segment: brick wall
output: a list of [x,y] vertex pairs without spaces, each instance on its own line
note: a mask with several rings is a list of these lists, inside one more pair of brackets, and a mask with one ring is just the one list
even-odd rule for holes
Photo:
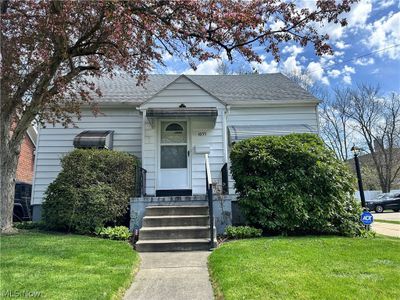
[[28,135],[26,133],[23,143],[22,143],[20,155],[18,163],[16,178],[16,180],[25,182],[32,183],[34,167],[34,153],[35,149],[34,145]]

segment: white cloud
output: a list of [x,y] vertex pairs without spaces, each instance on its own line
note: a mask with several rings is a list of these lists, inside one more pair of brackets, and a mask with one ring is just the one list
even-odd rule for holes
[[349,47],[350,47],[350,45],[345,43],[344,41],[337,41],[335,44],[336,48],[341,49],[339,50],[345,49]]
[[296,56],[289,56],[283,63],[283,68],[282,68],[285,73],[300,73],[302,69],[302,68],[300,64],[296,59]]
[[355,69],[352,67],[345,65],[344,69],[342,70],[346,73],[350,73],[348,74],[352,73],[350,74],[355,74]]
[[[372,4],[371,0],[363,0],[352,5],[350,12],[342,14],[339,18],[346,18],[348,23],[347,27],[343,27],[338,23],[329,23],[325,21],[320,25],[315,25],[319,27],[318,31],[323,34],[328,34],[330,38],[331,43],[338,41],[336,47],[340,49],[345,49],[339,47],[343,46],[346,47],[346,45],[342,43],[342,39],[346,37],[346,32],[349,31],[353,32],[359,29],[363,29],[366,25],[368,19],[372,10]],[[313,2],[312,0],[308,2]]]
[[173,59],[173,56],[169,53],[166,51],[165,50],[162,54],[162,60],[165,62],[169,61]]
[[337,70],[338,69],[334,69],[332,70],[331,70],[327,72],[329,76],[329,77],[336,78],[340,76],[341,75],[341,71]]
[[307,67],[307,70],[310,76],[313,81],[321,81],[323,84],[328,85],[329,85],[329,81],[327,77],[325,76],[324,75],[324,70],[320,62],[310,62]]
[[349,66],[345,65],[343,69],[341,71],[337,70],[332,70],[330,74],[332,74],[332,77],[335,76],[334,78],[340,76],[338,75],[342,75],[342,81],[346,84],[350,85],[352,82],[352,78],[351,74],[355,74],[356,73],[354,68]]
[[328,34],[331,42],[333,42],[342,38],[344,34],[345,29],[340,24],[330,23],[324,22],[322,26],[320,24],[319,33],[326,34]]
[[279,20],[274,23],[270,25],[271,30],[274,31],[278,30],[285,27],[285,23],[283,21]]
[[371,58],[359,58],[354,61],[354,64],[362,66],[365,66],[370,65],[375,63],[374,58],[370,57]]
[[322,57],[321,55],[320,61],[323,66],[328,67],[329,67],[335,64],[335,59],[334,61],[335,56],[333,55],[323,55]]
[[190,69],[185,70],[183,73],[183,74],[187,74],[206,75],[216,75],[220,60],[218,59],[210,59],[206,61],[201,63],[198,65],[196,70]]
[[378,1],[377,2],[377,9],[384,9],[393,5],[396,3],[395,0],[380,0]]
[[380,70],[381,69],[377,68],[375,69],[370,73],[372,74],[376,74],[380,72]]
[[386,56],[391,59],[395,60],[400,58],[400,47],[396,46],[394,47],[392,46],[398,44],[400,37],[400,11],[394,14],[392,13],[376,21],[368,26],[370,34],[367,40],[364,40],[365,45],[372,50],[379,50],[390,47],[390,48],[383,51],[378,52],[377,55],[382,56]]
[[285,46],[283,50],[282,49],[282,53],[290,53],[292,55],[296,56],[304,51],[304,48],[301,47],[296,45],[293,45],[289,46]]
[[349,85],[352,83],[352,79],[350,75],[344,75],[343,78],[343,82]]
[[361,27],[365,26],[367,20],[372,10],[372,4],[371,0],[363,0],[354,4],[352,8],[346,17],[348,22],[348,26],[351,27]]
[[274,60],[272,60],[269,62],[266,61],[264,56],[261,56],[262,61],[263,59],[262,63],[252,62],[250,62],[251,67],[255,70],[256,70],[260,73],[275,73],[279,72],[278,63]]

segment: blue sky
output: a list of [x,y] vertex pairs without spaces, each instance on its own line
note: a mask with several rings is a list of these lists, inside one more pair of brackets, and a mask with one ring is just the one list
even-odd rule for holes
[[[235,63],[230,67],[234,70],[244,69],[248,70],[255,69],[260,73],[291,72],[308,71],[314,82],[329,89],[338,86],[350,86],[361,83],[379,84],[383,93],[387,93],[393,91],[400,92],[400,0],[360,0],[360,2],[353,5],[353,9],[346,15],[349,25],[343,28],[335,24],[330,24],[319,29],[329,34],[331,38],[330,42],[334,50],[334,55],[319,57],[315,55],[311,46],[304,48],[290,43],[281,45],[281,59],[279,63],[275,62],[271,56],[259,49],[258,52],[264,60],[261,64],[254,63],[250,65],[239,57],[235,57]],[[217,60],[209,60],[200,64],[196,71],[191,70],[188,65],[177,58],[164,53],[164,57],[167,67],[157,67],[155,72],[159,73],[182,74],[217,74],[217,67],[221,63]],[[297,0],[299,6],[313,7],[315,0]],[[222,60],[227,58],[222,54]]]

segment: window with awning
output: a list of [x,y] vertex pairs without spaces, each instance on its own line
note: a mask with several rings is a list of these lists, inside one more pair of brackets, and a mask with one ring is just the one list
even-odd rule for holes
[[110,130],[86,130],[76,135],[74,139],[73,144],[75,148],[85,148],[106,149],[113,149],[113,135],[114,131]]
[[317,130],[311,126],[303,124],[295,124],[293,125],[252,125],[228,126],[229,140],[229,144],[236,142],[246,139],[258,136],[266,136],[277,135],[275,136],[286,135],[292,133],[317,133]]

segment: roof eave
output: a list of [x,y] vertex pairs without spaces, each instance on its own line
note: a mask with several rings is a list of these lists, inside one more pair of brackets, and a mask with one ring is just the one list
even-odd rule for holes
[[253,103],[249,103],[245,102],[241,103],[230,103],[229,106],[234,107],[256,107],[275,106],[288,106],[307,105],[314,106],[319,105],[321,101],[312,100],[306,101],[291,101],[271,100],[263,100],[263,102]]

